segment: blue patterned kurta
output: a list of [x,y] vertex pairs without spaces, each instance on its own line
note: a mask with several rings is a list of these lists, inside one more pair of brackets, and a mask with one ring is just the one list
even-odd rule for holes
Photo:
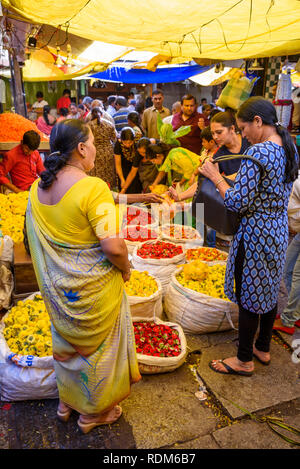
[[241,222],[238,230],[233,239],[230,249],[226,272],[224,291],[230,300],[237,302],[234,290],[234,282],[235,260],[240,242],[244,243],[245,253],[241,286],[241,305],[249,311],[260,314],[268,312],[276,306],[280,283],[282,275],[288,243],[288,226],[287,207],[293,183],[285,183],[285,172],[286,158],[284,148],[273,142],[269,141],[251,146],[245,154],[252,156],[261,161],[265,169],[265,174],[261,180],[259,166],[250,160],[242,160],[234,187],[227,190],[224,201],[225,206],[231,210],[242,214]]

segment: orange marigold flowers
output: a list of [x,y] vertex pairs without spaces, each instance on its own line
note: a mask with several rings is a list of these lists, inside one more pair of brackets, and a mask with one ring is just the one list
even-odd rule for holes
[[40,131],[35,124],[35,123],[18,114],[12,113],[4,113],[0,115],[0,142],[20,142],[25,132],[32,130],[36,131],[41,137],[41,140],[46,141],[47,140]]

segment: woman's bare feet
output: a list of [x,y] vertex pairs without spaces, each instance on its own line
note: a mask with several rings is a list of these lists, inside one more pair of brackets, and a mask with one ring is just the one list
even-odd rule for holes
[[253,344],[253,353],[261,362],[269,364],[270,360],[271,357],[269,352],[264,352],[257,350],[255,346]]

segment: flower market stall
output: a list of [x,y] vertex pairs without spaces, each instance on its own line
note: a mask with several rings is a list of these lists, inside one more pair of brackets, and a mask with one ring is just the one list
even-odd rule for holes
[[[198,334],[208,330],[218,330],[217,326],[210,327],[210,309],[215,308],[220,317],[235,309],[222,292],[227,253],[211,248],[201,247],[203,241],[198,231],[188,226],[174,225],[171,220],[167,223],[156,217],[157,210],[152,211],[146,206],[130,205],[124,207],[122,232],[130,252],[129,256],[132,266],[131,278],[125,285],[125,290],[128,296],[135,335],[137,356],[141,374],[150,374],[171,372],[183,364],[187,354],[185,332]],[[0,195],[1,230],[14,242],[14,290],[11,304],[1,322],[0,331],[0,353],[6,360],[5,381],[2,385],[1,400],[21,400],[33,398],[40,399],[42,390],[44,397],[53,398],[57,396],[57,391],[51,351],[51,332],[49,318],[37,286],[28,280],[34,274],[30,257],[25,251],[23,230],[25,213],[29,192],[22,192],[18,194]],[[187,327],[181,316],[188,309],[195,312],[196,317],[200,311],[203,328]],[[16,288],[26,290],[23,273],[27,275],[27,290],[16,295]],[[31,294],[30,288],[35,288],[35,293]]]

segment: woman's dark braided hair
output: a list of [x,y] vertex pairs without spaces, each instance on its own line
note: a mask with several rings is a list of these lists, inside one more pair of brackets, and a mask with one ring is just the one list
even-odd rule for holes
[[97,119],[97,125],[100,125],[101,121],[102,112],[100,108],[101,107],[94,107],[91,111],[91,120],[93,120]]
[[295,181],[298,176],[298,172],[299,158],[296,147],[287,129],[279,123],[275,107],[271,102],[264,98],[259,96],[255,96],[248,99],[242,104],[237,113],[237,118],[244,122],[253,122],[255,117],[258,116],[262,119],[263,124],[275,127],[277,134],[281,137],[283,146],[286,156],[285,178],[285,182],[288,183]]
[[47,125],[54,125],[49,122],[48,116],[50,113],[51,109],[49,105],[45,105],[43,108],[43,117]]
[[80,142],[86,142],[88,139],[90,130],[87,124],[77,119],[67,119],[56,124],[53,128],[50,135],[50,145],[51,153],[45,157],[44,164],[46,170],[41,173],[40,178],[39,187],[44,190],[49,188],[56,178],[57,173],[65,166],[70,159],[74,150],[75,150]]

